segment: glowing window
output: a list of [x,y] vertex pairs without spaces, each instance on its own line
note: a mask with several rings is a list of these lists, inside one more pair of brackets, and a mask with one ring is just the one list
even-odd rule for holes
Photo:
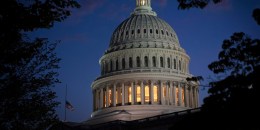
[[149,86],[145,86],[145,102],[149,102]]
[[154,102],[158,102],[158,88],[155,84],[153,88],[154,98]]
[[184,88],[182,88],[182,102],[184,105]]
[[166,87],[167,86],[163,85],[163,97],[166,97]]
[[131,94],[131,87],[129,87],[128,90],[128,102],[132,102],[132,100],[131,97],[132,99]]
[[136,98],[137,102],[141,102],[141,88],[142,87],[138,86],[136,88]]
[[106,100],[107,96],[106,95],[107,91],[105,89],[104,93],[104,97],[103,95],[104,99],[104,103],[103,101],[104,107],[107,107],[106,103],[107,101]]
[[109,90],[109,97],[108,102],[109,100],[109,106],[112,106],[112,92],[110,88]]
[[176,89],[175,94],[175,98],[176,100],[175,99],[177,105],[179,102],[179,97],[178,96],[179,90],[176,86],[176,88],[175,91]]

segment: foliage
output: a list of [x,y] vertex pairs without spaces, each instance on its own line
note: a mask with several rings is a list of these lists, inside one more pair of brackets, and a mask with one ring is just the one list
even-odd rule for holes
[[35,30],[41,28],[49,28],[53,26],[54,22],[60,22],[67,18],[70,14],[70,9],[79,7],[78,3],[74,0],[37,0],[33,1],[29,0],[20,1],[16,0],[0,1],[0,83],[0,129],[6,130],[11,129],[24,129],[28,130],[33,129],[46,129],[51,124],[57,121],[57,116],[55,113],[55,107],[59,104],[53,99],[56,97],[54,92],[50,89],[60,80],[56,79],[58,75],[57,70],[59,68],[58,64],[60,59],[56,57],[54,50],[58,42],[51,43],[45,38],[38,38],[31,40],[27,37],[26,32]]
[[255,20],[259,26],[260,24],[260,9],[259,8],[255,8],[257,9],[254,9],[253,14],[254,15],[252,15]]
[[[209,96],[204,99],[204,104],[202,107],[203,110],[212,114],[216,117],[222,118],[220,117],[225,115],[225,119],[222,119],[221,123],[230,123],[225,125],[236,126],[241,126],[246,128],[246,126],[256,127],[257,123],[253,120],[258,117],[260,113],[259,108],[256,102],[260,97],[259,85],[260,65],[260,39],[252,39],[247,36],[242,32],[238,33],[234,33],[229,39],[223,41],[222,50],[219,54],[219,60],[211,63],[208,68],[216,74],[226,74],[227,76],[220,80],[216,81],[210,83]],[[230,120],[237,123],[235,124],[231,123]]]
[[178,0],[179,4],[178,8],[181,9],[187,9],[194,8],[198,8],[202,9],[208,5],[211,1],[216,4],[217,3],[221,2],[223,0]]

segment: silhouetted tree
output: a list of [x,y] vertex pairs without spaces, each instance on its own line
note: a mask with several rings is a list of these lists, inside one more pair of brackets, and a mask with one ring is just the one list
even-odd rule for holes
[[203,111],[210,113],[210,115],[226,126],[234,127],[238,127],[241,129],[257,128],[258,123],[254,120],[260,116],[259,106],[257,102],[260,97],[259,85],[260,65],[260,39],[252,39],[247,36],[242,32],[238,33],[234,33],[230,38],[223,41],[222,48],[223,49],[219,54],[219,60],[211,63],[208,68],[216,74],[222,74],[225,76],[221,79],[210,83],[209,96],[204,99],[204,104],[202,107]]
[[55,108],[58,104],[58,102],[54,101],[55,93],[50,89],[58,82],[57,75],[58,64],[60,59],[56,57],[54,50],[58,42],[51,43],[45,38],[38,38],[31,40],[25,33],[41,28],[51,28],[55,22],[60,22],[70,15],[70,8],[79,8],[79,4],[74,0],[25,0],[23,1],[15,0],[0,1],[0,107],[0,130],[19,129],[19,130],[42,129],[46,129],[51,124],[57,121],[57,116],[55,112]]
[[[204,103],[201,108],[201,113],[190,117],[184,120],[180,120],[172,129],[184,128],[215,129],[239,129],[252,130],[259,129],[259,125],[256,119],[260,116],[260,108],[258,104],[258,100],[260,97],[260,91],[259,89],[260,85],[259,81],[260,69],[260,39],[252,39],[243,32],[238,33],[234,33],[230,38],[223,41],[222,48],[223,49],[219,54],[218,60],[212,63],[208,66],[211,71],[218,75],[222,75],[222,79],[217,79],[216,81],[209,83],[209,96],[204,99]],[[221,0],[182,0],[178,0],[179,4],[179,9],[199,8],[203,8],[207,6],[210,1],[213,1],[215,3],[221,2]],[[260,25],[260,9],[256,8],[253,12],[252,15],[256,22]],[[208,126],[200,126],[196,125],[201,122],[206,123]],[[190,78],[189,80],[197,80],[196,78],[194,79]],[[190,125],[184,125],[188,123]]]

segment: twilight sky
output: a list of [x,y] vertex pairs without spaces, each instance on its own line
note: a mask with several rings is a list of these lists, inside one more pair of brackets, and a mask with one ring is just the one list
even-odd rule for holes
[[[60,40],[61,42],[57,48],[57,55],[62,59],[59,70],[61,83],[56,85],[57,99],[61,103],[57,109],[57,113],[62,121],[64,118],[64,111],[65,89],[66,83],[68,87],[68,91],[67,100],[75,107],[74,111],[67,111],[67,121],[81,122],[86,120],[90,117],[92,110],[92,101],[91,84],[100,74],[99,58],[101,57],[109,45],[110,38],[114,30],[124,19],[128,18],[135,7],[135,0],[79,0],[82,7],[73,11],[72,16],[60,23],[56,23],[52,29],[39,30],[32,35],[36,36],[49,38],[49,41],[56,41]],[[216,5],[212,4],[202,10],[198,9],[182,10],[178,10],[178,5],[177,0],[152,0],[152,7],[158,16],[170,24],[176,32],[180,42],[180,45],[184,48],[191,59],[190,64],[190,71],[192,75],[203,76],[205,81],[201,84],[206,84],[214,79],[214,76],[207,67],[211,62],[217,59],[218,53],[221,49],[222,41],[230,37],[235,32],[244,32],[253,38],[260,38],[260,28],[252,18],[252,11],[256,8],[260,8],[260,0],[225,0],[221,3]],[[207,94],[207,90],[200,89],[200,104],[203,104],[203,99]]]

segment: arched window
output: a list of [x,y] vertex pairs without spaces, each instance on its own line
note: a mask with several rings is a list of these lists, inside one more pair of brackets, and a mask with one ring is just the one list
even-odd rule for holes
[[125,69],[125,58],[123,58],[122,61],[122,69]]
[[138,84],[138,86],[136,86],[136,102],[141,102],[141,88]]
[[132,57],[129,57],[129,68],[132,68],[133,66],[133,64]]
[[176,59],[174,59],[174,69],[176,69]]
[[165,66],[163,64],[163,57],[160,57],[160,67],[161,67]]
[[110,72],[113,71],[113,62],[114,61],[110,60]]
[[119,68],[118,65],[119,67],[118,63],[119,65],[118,60],[116,60],[116,70],[120,69]]
[[136,63],[137,67],[140,67],[140,57],[138,57],[140,56],[136,57]]
[[154,85],[153,88],[154,98],[154,102],[158,102],[158,89],[157,85]]
[[170,67],[170,58],[167,58],[167,65],[169,69]]
[[105,73],[109,72],[108,71],[108,63],[105,62]]
[[152,60],[153,67],[156,67],[156,57],[154,56],[153,55]]
[[148,57],[146,56],[144,57],[145,63],[145,67],[148,67]]
[[182,69],[181,64],[182,66],[180,59],[179,62],[179,70],[181,70]]

